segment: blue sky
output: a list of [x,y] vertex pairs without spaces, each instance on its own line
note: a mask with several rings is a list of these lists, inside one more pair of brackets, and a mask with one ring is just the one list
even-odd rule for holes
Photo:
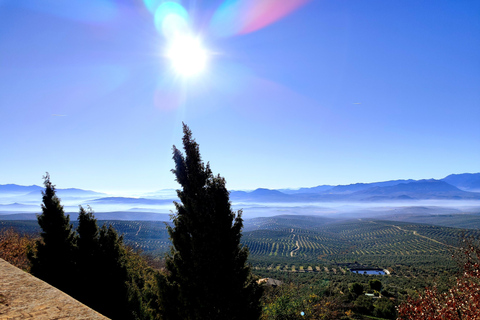
[[[58,188],[74,187],[101,191],[128,192],[176,188],[173,175],[172,145],[181,146],[181,121],[189,125],[198,143],[204,160],[210,161],[213,171],[226,177],[228,189],[279,188],[345,184],[407,178],[442,178],[451,173],[480,172],[480,1],[292,0],[297,5],[272,18],[271,13],[286,1],[257,0],[269,9],[262,15],[252,9],[240,13],[248,17],[257,14],[256,27],[234,28],[240,14],[234,10],[249,0],[205,1],[177,1],[187,11],[191,30],[202,39],[210,57],[206,70],[195,78],[185,79],[174,73],[165,55],[166,39],[156,26],[152,10],[162,2],[149,0],[72,0],[67,2],[59,0],[0,0],[0,183],[41,184],[44,173],[49,172]],[[220,24],[213,22],[229,4],[231,16]]]

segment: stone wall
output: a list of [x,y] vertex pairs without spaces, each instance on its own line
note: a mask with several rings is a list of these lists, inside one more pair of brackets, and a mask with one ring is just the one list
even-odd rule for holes
[[109,320],[107,318],[45,282],[13,266],[0,258],[0,320],[27,319],[43,320],[64,319],[78,320],[82,319],[89,320]]

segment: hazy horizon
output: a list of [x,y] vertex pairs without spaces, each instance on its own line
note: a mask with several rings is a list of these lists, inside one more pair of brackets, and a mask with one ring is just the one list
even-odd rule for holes
[[[180,185],[171,188],[159,189],[147,189],[143,190],[139,189],[135,190],[103,190],[91,188],[81,188],[77,186],[68,186],[58,185],[54,183],[56,189],[79,189],[97,192],[104,193],[108,196],[142,197],[149,196],[154,196],[161,199],[163,194],[166,199],[170,199],[172,194],[176,196],[176,190],[180,189]],[[296,187],[288,186],[277,188],[268,188],[261,186],[245,189],[240,189],[228,188],[229,191],[240,191],[251,192],[258,189],[283,190],[298,190],[304,188],[312,188],[320,186],[344,186],[356,184],[365,184],[382,182],[396,180],[431,180],[429,179],[441,180],[447,176],[442,177],[434,178],[425,178],[415,179],[407,177],[389,180],[373,181],[361,181],[350,183],[337,185],[327,184],[317,184],[309,186],[298,186]],[[43,183],[35,183],[28,185],[24,185],[13,182],[8,182],[6,183],[0,183],[0,185],[6,185],[11,184],[23,186],[38,186],[43,188]],[[478,174],[479,172],[463,172],[461,173],[450,173],[453,174]],[[467,190],[465,191],[480,192],[477,190]],[[227,182],[227,188],[228,186],[228,180]]]
[[[244,198],[240,194],[231,197],[231,201],[233,210],[243,210],[243,217],[247,219],[259,217],[268,217],[278,215],[301,215],[320,216],[341,219],[379,218],[393,216],[461,214],[478,213],[480,209],[480,199],[432,199],[424,198],[399,200],[395,198],[380,200],[370,200],[359,198],[349,198],[347,193],[344,198],[300,198],[288,198],[292,195],[285,194],[286,198],[263,198],[260,192],[260,197]],[[152,192],[132,194],[100,194],[68,191],[57,187],[57,193],[66,212],[75,216],[78,212],[79,205],[91,207],[100,219],[107,217],[111,219],[149,220],[168,219],[168,215],[175,211],[174,200],[178,201],[175,190],[171,189]],[[25,214],[39,213],[42,200],[40,190],[36,192],[9,194],[5,192],[0,193],[0,216],[15,214],[17,218]],[[356,194],[352,190],[349,194]],[[423,193],[419,193],[420,198]]]

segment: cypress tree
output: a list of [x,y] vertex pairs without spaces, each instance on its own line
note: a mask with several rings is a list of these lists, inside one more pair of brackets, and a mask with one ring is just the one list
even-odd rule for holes
[[51,183],[49,174],[47,173],[44,180],[45,191],[42,191],[43,198],[42,209],[42,214],[36,216],[42,230],[41,235],[41,239],[36,242],[36,251],[28,253],[31,264],[31,273],[37,277],[62,290],[67,292],[71,290],[72,284],[71,278],[75,270],[74,258],[75,246],[75,234],[70,223],[69,215],[65,216],[64,209],[56,195],[55,186]]
[[128,271],[126,267],[126,263],[125,248],[123,244],[123,237],[118,235],[115,229],[110,224],[108,227],[104,224],[100,229],[99,236],[99,252],[97,264],[98,266],[98,273],[102,278],[100,278],[102,286],[97,294],[99,296],[97,310],[108,317],[114,319],[134,319],[129,309],[128,294]]
[[113,227],[104,225],[99,229],[92,208],[86,210],[80,206],[76,235],[70,222],[69,215],[65,216],[64,209],[56,195],[55,187],[51,182],[48,172],[44,178],[45,191],[43,193],[42,214],[37,216],[38,222],[42,230],[41,239],[36,242],[36,248],[27,254],[31,263],[31,273],[63,291],[108,317],[112,319],[134,319],[145,318],[149,315],[143,311],[141,297],[136,293],[143,290],[144,279],[142,272],[131,267],[140,263],[132,260],[141,258],[131,252],[123,243],[123,237],[118,235]]
[[[76,261],[78,282],[73,295],[79,300],[111,319],[137,319],[141,317],[141,297],[135,295],[142,289],[143,281],[140,271],[130,267],[135,264],[132,260],[140,258],[131,254],[123,242],[123,237],[119,235],[111,225],[99,228],[92,209],[88,207],[88,211],[80,207],[77,230],[78,236]],[[135,281],[140,282],[140,288],[137,287]]]
[[87,212],[82,206],[80,208],[77,231],[78,235],[76,260],[77,272],[79,282],[75,289],[75,295],[79,300],[108,317],[112,319],[135,319],[129,300],[129,290],[128,283],[130,279],[129,271],[127,267],[127,262],[126,249],[123,243],[123,237],[118,235],[115,229],[110,225],[99,228],[93,212],[90,207]]
[[94,260],[94,257],[99,245],[98,241],[99,233],[99,229],[97,223],[93,210],[89,207],[87,212],[81,205],[79,213],[77,220],[78,220],[78,225],[76,230],[78,234],[77,244],[78,248],[78,259],[90,263]]
[[167,276],[162,283],[163,314],[165,319],[205,320],[228,319],[258,319],[261,311],[259,303],[261,289],[252,276],[247,261],[248,249],[240,244],[241,232],[243,225],[241,210],[237,212],[232,211],[228,192],[225,185],[225,179],[218,175],[213,175],[209,164],[205,165],[201,159],[198,145],[192,137],[190,129],[183,124],[183,142],[185,157],[174,145],[173,156],[175,163],[174,173],[183,190],[176,190],[181,203],[175,202],[176,213],[173,217],[173,227],[167,226],[172,244],[171,250],[166,259]]
[[92,306],[99,304],[98,300],[101,296],[99,294],[99,290],[93,288],[96,288],[100,282],[102,276],[99,272],[98,257],[99,259],[99,229],[92,210],[90,207],[86,211],[81,205],[78,217],[77,235],[77,246],[76,263],[77,271],[76,276],[77,282],[75,290],[75,297],[87,305]]

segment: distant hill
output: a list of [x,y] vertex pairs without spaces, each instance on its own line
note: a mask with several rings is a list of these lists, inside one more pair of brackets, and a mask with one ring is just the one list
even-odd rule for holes
[[[315,187],[307,188],[306,187],[297,189],[278,189],[276,190],[286,194],[330,194],[343,195],[350,194],[375,187],[385,187],[421,181],[429,181],[427,180],[399,179],[401,180],[393,180],[369,183],[358,183],[346,185],[339,185],[335,186],[329,185],[320,185]],[[480,192],[480,173],[465,173],[463,174],[452,174],[440,180],[445,182],[463,191]],[[433,178],[428,180],[434,180]]]
[[480,199],[480,194],[463,191],[443,181],[431,179],[432,180],[423,180],[406,183],[401,183],[396,185],[383,187],[375,187],[353,193],[351,196],[357,198],[364,200],[373,200],[406,199]]
[[94,203],[109,204],[136,204],[153,205],[172,204],[172,200],[154,199],[139,198],[121,197],[105,197],[97,199],[90,201]]
[[230,199],[233,200],[249,201],[268,202],[273,202],[280,201],[282,202],[291,200],[295,202],[295,198],[293,195],[289,195],[281,192],[277,190],[272,190],[263,188],[259,188],[251,192],[239,191],[232,191],[230,194]]
[[[455,207],[466,212],[475,212],[467,207],[479,208],[480,192],[480,173],[451,174],[440,180],[417,180],[407,179],[333,186],[328,184],[309,188],[275,190],[262,188],[251,191],[231,191],[230,198],[235,210],[244,209],[244,217],[267,217],[280,214],[315,214],[338,218],[387,215],[392,207],[434,206]],[[94,191],[75,188],[57,189],[57,193],[66,209],[71,212],[78,210],[78,205],[91,205],[96,212],[112,212],[112,215],[105,215],[105,219],[122,219],[153,220],[164,219],[151,213],[155,212],[164,214],[174,207],[172,201],[179,201],[174,190],[161,190],[151,193],[146,193],[141,197],[117,197]],[[14,184],[0,185],[0,215],[25,214],[30,218],[34,218],[32,214],[40,212],[41,194],[43,187],[35,185],[29,186],[22,186]],[[455,202],[431,203],[419,204],[417,200],[455,200]],[[476,200],[470,204],[464,200]],[[137,214],[122,214],[128,212],[137,212]]]
[[152,192],[144,193],[142,196],[142,198],[156,199],[178,199],[176,189],[162,189],[164,190],[160,190]]
[[66,189],[57,189],[57,191],[58,195],[69,196],[102,196],[106,195],[105,193],[95,192],[95,191],[79,189],[75,188],[70,188]]
[[339,185],[335,186],[331,185],[321,185],[314,187],[309,188],[289,189],[278,189],[276,190],[286,194],[336,194],[347,194],[367,189],[372,187],[376,187],[391,186],[402,183],[406,183],[416,181],[412,179],[405,180],[393,180],[380,182],[366,183],[358,183],[346,185]]
[[415,223],[420,223],[430,225],[450,227],[466,229],[480,229],[480,213],[474,214],[469,214],[455,213],[453,214],[422,215],[405,215],[389,216],[385,220],[400,221]]
[[[94,214],[97,220],[107,220],[130,221],[159,221],[166,222],[170,221],[170,215],[166,213],[149,212],[141,211],[136,212],[134,211],[114,211],[112,212],[95,212]],[[37,213],[15,213],[13,214],[0,214],[0,221],[5,220],[33,220],[37,221]],[[75,222],[78,216],[78,212],[66,212],[66,214],[70,216],[70,221]]]
[[475,191],[480,192],[480,173],[465,173],[463,174],[452,174],[442,179],[444,181],[460,189],[468,191]]
[[0,216],[0,224],[1,226],[1,221],[6,221],[10,220],[19,221],[35,221],[35,222],[37,225],[38,226],[36,214],[34,213],[20,213],[4,214],[4,212],[2,212],[2,214]]
[[40,210],[40,206],[38,205],[30,205],[18,203],[14,202],[16,203],[6,204],[0,204],[0,211],[13,211],[11,212],[18,211],[16,212],[21,211],[19,212],[26,211],[30,211],[36,209]]
[[333,188],[335,186],[329,185],[320,185],[318,186],[309,188],[289,189],[278,189],[276,190],[286,194],[292,194],[311,193],[322,193],[327,191]]
[[3,195],[9,194],[13,195],[26,194],[33,192],[38,192],[45,189],[41,187],[36,185],[27,186],[23,186],[14,184],[6,184],[4,185],[0,185],[0,194],[5,194]]
[[403,200],[440,199],[462,200],[469,199],[475,200],[480,198],[480,193],[470,192],[464,191],[444,181],[440,180],[431,179],[429,180],[399,180],[382,182],[365,184],[357,184],[335,187],[320,193],[304,193],[286,194],[277,190],[261,189],[257,189],[252,192],[234,191],[230,194],[233,201],[260,202],[314,202],[365,201],[369,201],[376,202],[380,201]]
[[[79,189],[75,188],[68,188],[66,189],[56,189],[56,193],[59,198],[72,198],[97,197],[101,197],[106,195],[105,193],[95,192],[95,191]],[[37,196],[41,197],[41,191],[45,190],[42,188],[38,189],[40,190],[35,190],[25,195],[28,196]]]
[[[10,197],[14,196],[19,197],[24,197],[30,199],[37,199],[41,200],[41,193],[44,189],[43,187],[35,185],[29,186],[24,186],[13,184],[7,184],[5,185],[0,185],[0,197]],[[76,188],[67,188],[65,189],[56,189],[57,196],[61,198],[70,198],[101,197],[107,194],[89,190],[85,190]]]
[[415,180],[410,179],[408,180],[394,180],[381,182],[367,183],[359,183],[347,185],[341,185],[334,187],[327,191],[327,193],[332,194],[348,194],[360,191],[369,189],[375,187],[383,187],[394,186],[399,184],[404,183],[414,182]]

